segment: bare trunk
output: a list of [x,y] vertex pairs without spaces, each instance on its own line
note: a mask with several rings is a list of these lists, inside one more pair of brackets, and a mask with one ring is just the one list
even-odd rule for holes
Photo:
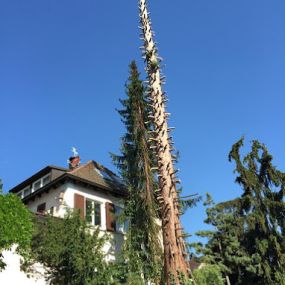
[[164,251],[164,269],[165,283],[169,285],[171,276],[175,279],[175,284],[179,285],[178,271],[188,277],[188,268],[186,260],[187,252],[183,235],[183,231],[180,220],[179,199],[176,189],[176,177],[173,162],[173,157],[171,153],[171,144],[167,119],[168,114],[165,111],[165,97],[162,90],[162,84],[161,75],[157,53],[153,38],[153,34],[151,29],[150,20],[147,9],[146,0],[140,0],[139,3],[141,23],[143,35],[145,55],[147,64],[147,69],[149,84],[149,96],[153,112],[150,117],[154,124],[154,128],[153,137],[150,139],[156,152],[158,163],[159,189],[158,200],[160,203],[161,209],[162,227]]
[[[231,285],[231,283],[228,275],[226,274],[225,278],[226,280],[227,285]],[[221,246],[221,241],[219,241],[219,249],[221,254],[223,255],[222,244]]]
[[227,285],[231,285],[230,280],[228,275],[226,275],[226,279]]

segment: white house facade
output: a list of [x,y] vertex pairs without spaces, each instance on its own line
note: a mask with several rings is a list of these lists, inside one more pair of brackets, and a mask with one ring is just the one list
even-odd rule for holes
[[[113,261],[119,251],[124,239],[125,225],[121,224],[116,221],[116,217],[120,212],[127,196],[127,192],[124,187],[119,177],[103,166],[94,161],[89,161],[81,166],[79,157],[72,157],[70,160],[70,168],[63,168],[55,166],[47,166],[9,191],[18,195],[31,211],[39,215],[44,215],[48,214],[55,217],[64,217],[69,209],[76,209],[79,211],[81,218],[86,220],[91,226],[98,227],[102,234],[108,234],[110,237],[109,242],[105,244],[103,250],[108,261]],[[7,274],[7,269],[3,272],[0,272],[0,284],[6,284],[1,282]],[[9,253],[4,253],[11,259],[19,258]],[[30,278],[30,283],[26,283],[32,285],[34,281]],[[43,281],[37,280],[38,284]],[[8,261],[8,268],[10,266]]]

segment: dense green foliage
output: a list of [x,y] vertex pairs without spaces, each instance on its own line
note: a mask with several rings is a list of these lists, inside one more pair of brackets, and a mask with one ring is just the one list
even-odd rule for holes
[[248,257],[240,243],[241,237],[242,235],[238,229],[240,219],[233,208],[225,204],[221,204],[215,205],[209,195],[207,195],[207,201],[203,204],[208,206],[207,211],[207,218],[205,222],[213,226],[215,230],[201,231],[196,234],[201,237],[207,237],[209,240],[205,248],[202,243],[200,243],[194,245],[199,254],[204,254],[202,261],[208,264],[214,264],[219,267],[225,278],[228,278],[229,273],[232,276],[238,272],[237,268],[241,264],[246,264],[250,262],[250,258]]
[[104,256],[102,252],[102,247],[107,238],[99,236],[99,229],[89,228],[85,221],[83,221],[77,213],[70,213],[63,219],[51,217],[37,218],[35,222],[36,230],[32,240],[31,258],[29,262],[41,262],[47,269],[46,278],[51,280],[51,284],[60,285],[104,285],[113,284],[111,281],[111,275],[107,266],[104,260]]
[[29,248],[33,230],[32,218],[30,213],[23,203],[21,202],[20,198],[13,194],[9,194],[5,195],[0,191],[0,272],[5,266],[5,262],[3,261],[1,252],[4,250],[9,250],[13,245],[17,245],[17,252],[18,252],[24,255]]
[[[193,275],[195,279],[195,285],[223,285],[225,284],[223,279],[222,276],[219,266],[213,265],[204,265],[206,266],[202,266],[202,268],[194,270]],[[190,281],[190,285],[194,285],[194,283]]]
[[272,285],[285,283],[285,244],[284,239],[285,227],[285,205],[284,200],[285,174],[275,168],[272,164],[272,157],[268,152],[265,146],[256,141],[253,142],[251,152],[241,160],[240,155],[240,149],[243,144],[243,140],[239,140],[233,147],[229,157],[230,161],[234,160],[236,164],[236,172],[239,174],[235,181],[242,187],[243,191],[242,197],[233,203],[239,213],[243,223],[242,225],[243,235],[242,245],[251,259],[251,264],[244,268],[244,278],[247,283],[264,284]]
[[121,155],[112,155],[115,164],[118,168],[123,179],[129,191],[129,197],[125,204],[123,216],[129,223],[129,228],[126,237],[126,241],[123,248],[123,260],[126,266],[128,284],[141,284],[146,280],[158,283],[160,278],[162,265],[161,258],[161,246],[159,240],[159,227],[157,221],[158,218],[154,193],[156,183],[152,169],[154,165],[154,160],[148,146],[148,138],[151,131],[151,126],[147,119],[149,110],[148,103],[145,96],[145,87],[140,79],[136,64],[133,61],[130,65],[130,74],[126,88],[127,99],[121,101],[123,109],[118,111],[126,128],[126,133],[122,138],[121,151]]
[[269,285],[285,284],[285,219],[285,205],[284,200],[285,174],[275,168],[272,164],[272,157],[268,152],[265,146],[257,141],[253,141],[251,151],[241,159],[240,150],[243,145],[243,138],[234,145],[229,155],[229,160],[235,162],[236,166],[235,171],[237,174],[236,182],[240,185],[243,191],[241,197],[217,205],[213,205],[207,209],[207,218],[205,222],[215,227],[213,231],[205,231],[198,233],[201,236],[208,237],[209,241],[204,248],[201,244],[195,245],[199,252],[204,254],[204,261],[219,266],[225,277],[228,277],[228,284],[237,284],[248,285],[252,284]]

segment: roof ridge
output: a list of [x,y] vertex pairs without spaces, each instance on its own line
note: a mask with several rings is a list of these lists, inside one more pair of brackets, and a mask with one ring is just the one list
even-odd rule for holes
[[49,168],[57,169],[65,171],[68,171],[69,169],[65,167],[58,166],[54,165],[48,165],[45,167],[51,167]]

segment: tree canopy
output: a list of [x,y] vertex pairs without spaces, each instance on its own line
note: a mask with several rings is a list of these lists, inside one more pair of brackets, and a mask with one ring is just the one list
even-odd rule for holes
[[35,219],[36,230],[34,236],[33,234],[30,259],[25,266],[38,262],[40,262],[46,267],[46,279],[50,280],[51,284],[58,285],[64,284],[75,285],[106,285],[111,284],[111,275],[104,258],[102,248],[106,240],[105,236],[99,236],[99,228],[89,228],[85,221],[81,219],[78,213],[69,212],[65,218],[45,217]]
[[33,230],[32,218],[31,214],[24,204],[22,203],[20,198],[13,194],[6,194],[6,195],[2,193],[2,184],[0,180],[1,187],[0,194],[0,271],[5,268],[5,263],[2,254],[3,250],[7,250],[11,249],[13,245],[17,245],[17,250],[20,254],[24,255],[29,248]]
[[130,74],[126,87],[126,92],[127,98],[120,101],[124,109],[118,111],[125,126],[126,132],[122,138],[121,151],[121,155],[112,155],[115,164],[118,168],[123,179],[129,191],[129,197],[125,203],[123,217],[128,220],[129,226],[123,250],[124,258],[129,261],[125,264],[128,268],[129,279],[135,280],[136,279],[140,280],[138,284],[144,280],[148,280],[156,283],[160,281],[161,267],[161,245],[159,239],[159,230],[157,209],[154,192],[156,186],[156,182],[153,170],[155,165],[155,161],[148,145],[149,132],[151,132],[151,125],[148,119],[149,106],[145,96],[145,88],[139,77],[139,73],[135,61],[130,63]]
[[253,141],[250,152],[242,157],[241,153],[241,149],[245,140],[242,139],[233,145],[232,149],[229,155],[229,160],[235,162],[235,173],[237,173],[236,182],[241,186],[242,192],[241,196],[235,199],[214,205],[209,198],[206,223],[215,227],[210,231],[201,231],[197,235],[208,238],[208,242],[205,246],[196,243],[196,247],[200,253],[204,254],[204,261],[209,263],[218,265],[227,279],[228,284],[238,284],[247,285],[251,284],[270,285],[285,284],[285,253],[284,230],[285,205],[284,200],[285,174],[277,169],[272,163],[273,158],[269,153],[266,146],[257,141]]

